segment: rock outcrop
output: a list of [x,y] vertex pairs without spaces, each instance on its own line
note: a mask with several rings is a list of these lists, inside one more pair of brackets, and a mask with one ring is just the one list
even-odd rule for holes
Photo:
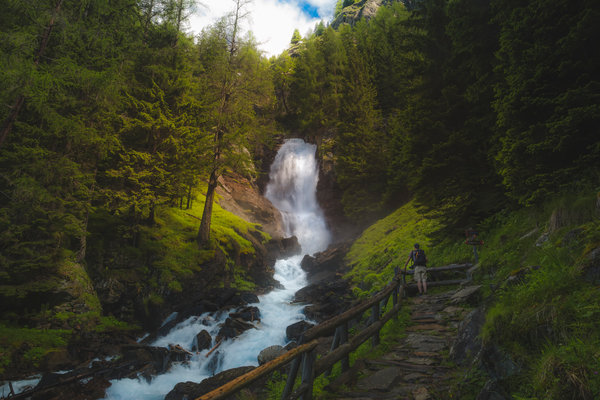
[[307,277],[310,284],[296,292],[294,302],[311,304],[305,308],[305,315],[310,319],[320,322],[333,317],[349,307],[353,299],[349,283],[342,278],[346,268],[343,260],[349,248],[349,243],[331,247],[324,251],[313,256],[305,256],[301,264],[302,268],[307,272]]
[[218,203],[222,208],[235,214],[250,222],[262,225],[262,230],[268,233],[275,238],[282,238],[284,235],[283,224],[281,214],[271,203],[268,199],[261,195],[258,186],[241,175],[224,175],[219,178],[219,185],[216,191],[219,197]]
[[362,0],[342,9],[339,15],[335,18],[331,24],[331,25],[335,30],[341,25],[345,23],[349,24],[353,26],[361,19],[369,20],[374,17],[378,10],[382,5],[386,5],[399,0]]

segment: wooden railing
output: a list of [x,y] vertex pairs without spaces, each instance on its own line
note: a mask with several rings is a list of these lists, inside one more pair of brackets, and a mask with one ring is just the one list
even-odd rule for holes
[[[325,373],[329,373],[336,363],[341,362],[342,373],[350,368],[349,355],[371,337],[373,347],[379,344],[379,332],[388,321],[397,315],[400,308],[404,290],[404,285],[399,279],[395,279],[374,297],[353,307],[349,310],[333,318],[306,331],[301,338],[298,346],[279,357],[194,400],[212,400],[221,399],[236,393],[253,382],[291,363],[288,374],[286,386],[282,394],[282,399],[298,399],[307,400],[312,399],[313,385],[315,378]],[[349,328],[351,321],[360,321],[364,313],[370,309],[372,314],[367,322],[366,327],[349,338]],[[319,342],[319,338],[328,337],[334,335],[331,350],[317,359],[316,348]],[[390,295],[393,300],[391,308],[385,314],[381,315],[389,301]],[[301,367],[301,383],[294,389],[300,367]]]
[[[455,285],[465,284],[472,281],[474,272],[477,267],[474,267],[473,264],[467,263],[463,264],[453,264],[445,266],[427,268],[428,279],[427,284],[428,287]],[[462,279],[456,279],[436,280],[436,275],[440,275],[440,273],[448,272],[451,271],[461,271],[465,273],[465,277]],[[414,275],[414,270],[402,270],[400,274],[407,275]]]

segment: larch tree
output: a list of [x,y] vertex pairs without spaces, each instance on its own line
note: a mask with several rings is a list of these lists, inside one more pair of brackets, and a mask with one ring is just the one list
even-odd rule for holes
[[245,151],[239,144],[248,128],[247,122],[253,118],[253,90],[247,86],[253,77],[247,75],[253,71],[247,70],[248,54],[243,50],[244,44],[240,37],[241,23],[249,14],[246,8],[252,0],[234,0],[234,8],[230,15],[226,17],[209,30],[204,32],[200,39],[201,61],[205,69],[205,79],[209,80],[207,86],[211,99],[209,108],[208,127],[212,132],[213,140],[205,204],[197,237],[198,246],[208,246],[210,242],[210,232],[214,199],[219,179],[229,161]]

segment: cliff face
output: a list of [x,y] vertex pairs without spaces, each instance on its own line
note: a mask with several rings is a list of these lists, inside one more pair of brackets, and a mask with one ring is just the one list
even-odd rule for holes
[[377,11],[381,6],[386,5],[399,0],[362,0],[342,9],[339,15],[332,21],[331,25],[335,30],[341,25],[345,23],[349,24],[353,26],[361,19],[369,20],[374,17]]
[[217,192],[219,198],[218,202],[222,208],[252,223],[260,224],[263,230],[269,234],[274,238],[282,238],[284,234],[281,213],[271,204],[269,200],[262,196],[258,187],[243,176],[231,174],[220,177]]

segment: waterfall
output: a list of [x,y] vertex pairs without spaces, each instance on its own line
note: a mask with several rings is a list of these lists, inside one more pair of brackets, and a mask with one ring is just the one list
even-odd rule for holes
[[316,200],[316,190],[318,179],[318,167],[315,156],[316,150],[315,145],[305,143],[302,139],[289,139],[281,147],[271,167],[270,180],[266,190],[266,196],[282,214],[287,235],[295,235],[298,239],[305,254],[313,254],[326,248],[330,240],[330,235],[326,227],[322,212]]
[[[134,399],[161,400],[177,383],[186,381],[199,382],[215,373],[235,367],[258,365],[257,356],[262,349],[272,345],[285,345],[287,340],[285,331],[288,326],[305,318],[301,306],[291,303],[295,292],[306,285],[306,276],[300,265],[303,255],[299,255],[284,259],[276,260],[274,277],[284,286],[260,297],[257,305],[261,314],[261,321],[256,326],[232,340],[226,340],[210,358],[206,357],[207,349],[193,356],[188,364],[175,364],[167,373],[154,377],[149,383],[144,379],[124,379],[111,381],[106,400]],[[315,158],[316,146],[299,139],[289,139],[282,145],[271,167],[270,180],[265,195],[282,213],[287,235],[296,235],[305,254],[311,254],[325,249],[331,238],[316,199],[316,188],[318,180],[318,166]],[[195,335],[205,328],[214,339],[220,325],[227,318],[228,312],[221,312],[213,315],[194,316],[178,324],[165,336],[157,339],[152,345],[165,347],[171,343],[180,345],[187,350],[191,350]]]

